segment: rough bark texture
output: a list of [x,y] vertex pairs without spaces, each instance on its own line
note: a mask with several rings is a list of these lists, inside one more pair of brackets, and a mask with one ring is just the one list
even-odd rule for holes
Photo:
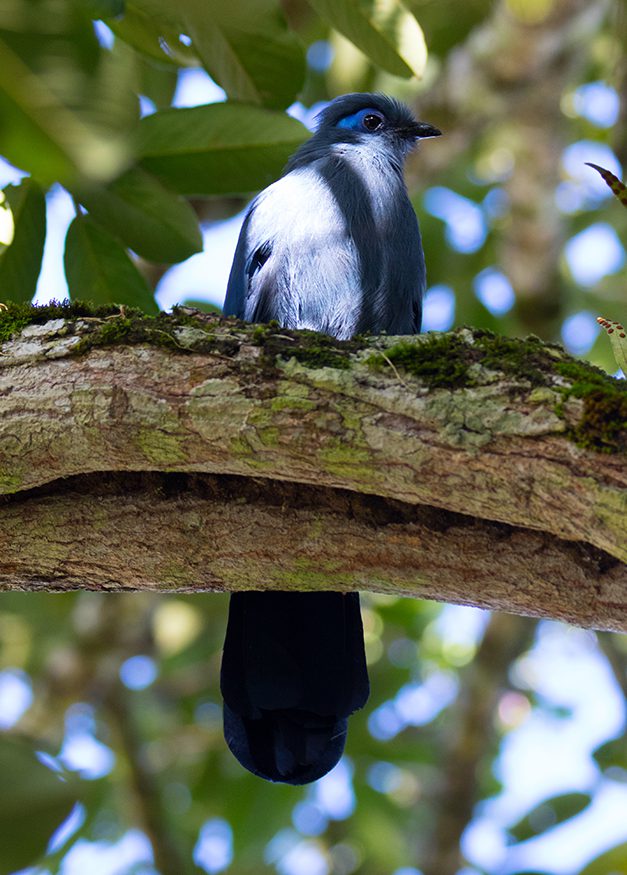
[[[588,389],[576,364],[556,348],[520,341],[519,358],[512,357],[512,340],[500,372],[485,333],[465,331],[437,338],[375,338],[342,344],[320,337],[191,316],[144,320],[123,314],[109,319],[57,320],[31,325],[0,348],[0,494],[0,588],[91,588],[228,589],[256,587],[370,589],[466,603],[614,629],[627,629],[625,457],[620,429],[600,421],[602,409],[611,418],[624,410],[622,396],[608,383],[612,404],[602,401],[604,379],[591,369]],[[598,445],[614,451],[601,453],[577,444]],[[151,476],[118,472],[162,472]]]

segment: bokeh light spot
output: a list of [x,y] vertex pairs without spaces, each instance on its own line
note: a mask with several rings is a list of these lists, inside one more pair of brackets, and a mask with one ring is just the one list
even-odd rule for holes
[[220,818],[215,818],[204,823],[199,831],[199,837],[193,852],[193,861],[208,874],[217,873],[227,868],[233,859],[232,831],[228,822]]
[[157,665],[153,659],[144,655],[137,655],[127,659],[121,666],[119,670],[119,674],[122,681],[127,688],[134,690],[141,690],[146,688],[152,684],[156,678],[158,673]]
[[295,827],[301,834],[309,836],[317,836],[324,832],[328,824],[328,820],[321,808],[316,804],[307,800],[297,803],[292,812],[292,821]]
[[331,65],[333,61],[335,52],[331,44],[325,40],[321,40],[315,42],[310,45],[307,51],[307,62],[310,67],[317,72],[325,72]]
[[313,797],[316,803],[325,816],[333,820],[344,820],[353,813],[355,805],[355,798],[352,781],[353,769],[349,759],[343,756],[334,768],[314,784],[313,791]]
[[436,186],[425,191],[424,200],[425,209],[434,216],[443,220],[446,224],[446,239],[453,249],[466,253],[476,252],[484,243],[487,233],[486,223],[481,208],[474,202],[443,186]]
[[32,703],[33,695],[30,680],[24,672],[12,669],[0,672],[0,729],[8,729],[16,724]]
[[473,283],[475,294],[484,306],[494,315],[503,315],[511,309],[515,302],[515,294],[510,282],[504,273],[494,268],[487,268],[479,273],[474,279]]
[[445,331],[450,329],[453,324],[455,315],[455,295],[451,287],[444,285],[434,285],[427,291],[423,304],[423,318],[422,331]]
[[625,251],[614,229],[608,223],[600,222],[591,225],[571,238],[565,245],[564,252],[567,263],[575,281],[584,286],[591,286],[595,284],[605,276],[618,271],[625,264]]
[[581,355],[589,351],[601,330],[594,315],[586,311],[581,311],[566,319],[562,325],[561,332],[562,339],[567,350],[575,355]]
[[601,128],[608,128],[613,126],[618,118],[620,107],[619,97],[615,89],[604,82],[598,81],[584,84],[577,89],[573,96],[573,107],[576,113]]

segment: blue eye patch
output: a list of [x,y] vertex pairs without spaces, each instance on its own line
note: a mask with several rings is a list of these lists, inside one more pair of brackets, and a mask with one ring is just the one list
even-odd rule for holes
[[[370,133],[382,126],[384,122],[384,118],[380,111],[372,108],[366,108],[342,119],[337,123],[337,127],[349,130],[358,131],[362,131]],[[363,121],[368,117],[374,117],[380,121],[379,125],[375,127],[368,127]]]

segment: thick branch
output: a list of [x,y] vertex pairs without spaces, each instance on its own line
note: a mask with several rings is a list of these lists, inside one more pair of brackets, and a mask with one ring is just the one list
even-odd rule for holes
[[[148,321],[124,316],[30,326],[0,351],[0,491],[13,495],[2,508],[0,579],[2,587],[100,587],[237,588],[256,586],[379,589],[567,619],[604,628],[627,628],[627,581],[624,567],[610,558],[625,559],[625,468],[621,435],[601,418],[622,407],[621,389],[555,348],[508,340],[499,360],[498,341],[467,331],[436,338],[381,338],[341,344],[320,336],[181,316]],[[70,493],[58,487],[62,477],[107,472],[200,472],[240,477],[210,479],[169,499],[145,481],[104,486],[106,495],[79,476]],[[577,446],[576,440],[609,447],[614,453],[600,453]]]
[[627,573],[624,565],[593,547],[557,539],[544,533],[476,520],[464,515],[349,492],[264,480],[204,475],[94,475],[76,478],[24,497],[5,498],[0,533],[0,589],[156,589],[164,592],[262,588],[370,590],[467,604],[528,615],[560,618],[583,626],[627,630]]

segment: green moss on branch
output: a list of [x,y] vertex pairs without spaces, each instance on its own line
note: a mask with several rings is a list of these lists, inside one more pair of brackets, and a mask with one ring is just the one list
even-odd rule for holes
[[583,413],[578,423],[569,430],[568,435],[578,446],[606,453],[624,452],[627,448],[627,382],[615,379],[587,362],[572,358],[559,345],[547,344],[533,336],[523,339],[503,337],[488,331],[462,329],[461,331],[400,340],[385,350],[375,352],[367,358],[367,364],[376,371],[385,371],[393,367],[418,378],[431,389],[469,388],[486,384],[486,370],[501,373],[534,389],[547,387],[562,396],[554,411],[563,418],[565,402],[574,397],[583,400]]
[[460,389],[482,385],[494,379],[491,372],[497,373],[536,390],[546,387],[562,396],[554,411],[564,418],[565,404],[571,397],[583,400],[583,413],[576,425],[570,428],[568,436],[580,446],[600,452],[617,453],[627,449],[627,382],[616,380],[586,362],[572,358],[561,347],[544,343],[535,337],[520,339],[504,337],[485,330],[460,329],[453,332],[402,338],[383,348],[373,349],[378,340],[358,337],[345,342],[313,331],[283,329],[276,323],[251,326],[233,319],[227,320],[183,307],[175,307],[172,313],[148,316],[138,309],[114,305],[95,306],[81,301],[53,302],[42,307],[9,302],[0,312],[0,343],[8,340],[30,324],[41,324],[58,319],[93,323],[67,354],[81,354],[100,346],[142,343],[164,347],[180,353],[216,353],[228,356],[236,356],[243,338],[234,337],[233,328],[249,333],[251,342],[262,349],[260,366],[267,375],[276,376],[278,361],[293,359],[311,369],[327,368],[347,370],[354,366],[354,354],[371,350],[364,361],[370,369],[378,372],[399,371],[415,376],[429,389]]
[[253,343],[263,349],[263,361],[273,369],[278,358],[288,359],[293,358],[305,366],[316,369],[321,368],[349,369],[351,366],[350,355],[363,346],[358,340],[342,341],[330,336],[307,330],[296,331],[281,328],[277,322],[271,322],[267,324],[257,325],[253,328],[251,339]]

